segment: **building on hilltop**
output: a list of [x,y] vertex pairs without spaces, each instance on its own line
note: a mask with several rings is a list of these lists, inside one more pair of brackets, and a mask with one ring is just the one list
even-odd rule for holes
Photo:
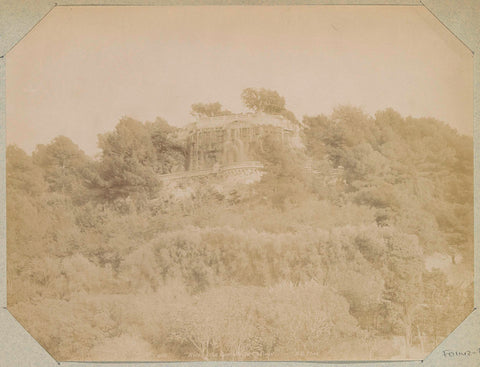
[[252,160],[253,147],[257,144],[261,144],[264,137],[269,135],[275,137],[284,144],[294,146],[301,144],[299,136],[300,124],[293,122],[280,115],[274,115],[262,113],[250,113],[246,114],[235,114],[202,118],[187,126],[184,131],[186,138],[185,144],[187,154],[185,168],[188,171],[215,169],[215,167],[224,167],[238,164]]
[[[261,147],[266,137],[272,137],[286,146],[293,148],[303,148],[300,132],[303,127],[302,123],[294,122],[280,115],[260,113],[234,114],[202,118],[180,130],[177,138],[183,142],[185,153],[185,164],[182,168],[160,176],[161,181],[176,183],[194,181],[200,178],[210,176],[220,177],[236,183],[248,183],[257,181],[262,177],[264,167],[262,162],[255,161],[255,150]],[[344,183],[344,172],[343,167],[337,167],[327,174],[323,171],[313,168],[311,159],[305,161],[304,169],[311,174],[317,176],[323,175],[323,186],[329,186]]]

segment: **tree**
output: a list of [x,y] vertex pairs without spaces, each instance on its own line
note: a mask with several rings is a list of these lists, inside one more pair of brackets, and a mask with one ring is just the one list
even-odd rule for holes
[[275,113],[281,113],[285,108],[285,99],[279,95],[276,91],[264,89],[247,88],[242,92],[241,97],[244,105],[248,108],[256,112]]
[[75,191],[81,190],[88,182],[91,177],[95,175],[93,166],[93,162],[70,138],[63,136],[57,136],[52,142],[46,145],[37,145],[36,150],[32,153],[33,162],[42,168],[44,172],[44,176],[49,185],[50,190],[65,194],[71,194]]
[[286,205],[289,202],[300,202],[307,199],[309,194],[306,189],[306,171],[302,168],[305,160],[303,152],[286,146],[272,136],[266,136],[263,141],[261,147],[254,153],[258,160],[262,161],[265,166],[265,172],[260,182],[256,183],[255,187],[258,197],[265,197],[272,203],[274,207],[284,210],[288,209]]
[[326,150],[326,145],[324,141],[327,132],[329,128],[333,125],[331,121],[327,116],[323,115],[317,115],[319,116],[311,117],[305,116],[303,120],[305,128],[303,131],[303,137],[305,145],[310,156],[316,160],[320,160],[324,158],[327,153]]
[[[412,343],[413,337],[412,327],[417,312],[419,312],[418,305],[423,303],[422,282],[422,276],[424,267],[423,252],[422,248],[418,245],[418,238],[414,235],[410,235],[386,229],[384,235],[386,240],[387,248],[386,264],[388,269],[384,275],[386,288],[385,296],[386,300],[391,302],[398,316],[399,320],[404,332],[405,348],[405,354],[408,359]],[[394,320],[396,314],[392,314],[389,319]]]
[[152,143],[156,152],[156,157],[155,172],[162,174],[170,173],[173,171],[184,169],[186,152],[184,145],[177,135],[179,129],[169,125],[166,121],[158,117],[154,123],[146,123],[145,125],[150,132]]
[[247,108],[256,112],[262,112],[270,114],[279,114],[293,122],[298,122],[294,114],[285,108],[285,98],[279,95],[279,93],[275,91],[262,88],[257,89],[255,88],[248,88],[243,90],[241,97],[244,104]]
[[102,151],[101,159],[99,167],[101,177],[103,180],[104,193],[108,199],[113,199],[120,197],[126,197],[135,192],[152,193],[156,190],[159,185],[154,169],[157,158],[155,148],[152,142],[150,133],[144,124],[131,118],[125,117],[120,120],[113,132],[98,135],[98,144]]
[[17,190],[32,196],[37,195],[45,191],[46,185],[42,176],[42,170],[34,164],[32,158],[26,154],[23,150],[14,145],[9,145],[6,150],[6,183],[9,193],[14,190]]
[[[6,214],[8,219],[7,232],[7,243],[9,267],[9,285],[16,276],[15,267],[11,265],[16,263],[20,264],[24,263],[26,256],[33,256],[44,250],[42,246],[41,238],[44,234],[48,221],[47,215],[41,211],[41,197],[47,190],[47,185],[44,180],[42,169],[34,164],[30,156],[26,154],[23,150],[14,145],[9,145],[6,150],[6,188],[7,192],[6,201]],[[9,296],[9,300],[14,298]]]
[[222,109],[222,105],[218,102],[212,103],[200,103],[192,104],[191,109],[191,114],[197,118],[204,117],[210,117],[228,115],[232,114],[232,111]]

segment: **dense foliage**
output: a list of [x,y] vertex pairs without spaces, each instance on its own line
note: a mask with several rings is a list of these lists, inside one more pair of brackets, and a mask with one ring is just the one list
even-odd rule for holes
[[402,117],[393,110],[380,111],[372,118],[356,108],[346,106],[335,109],[331,116],[304,117],[302,135],[305,149],[295,150],[267,139],[257,153],[267,170],[258,183],[229,187],[217,178],[205,178],[183,186],[162,185],[157,176],[183,164],[184,154],[177,130],[160,119],[153,123],[142,123],[129,118],[121,119],[114,131],[98,136],[102,153],[95,161],[84,154],[71,140],[60,135],[47,145],[39,145],[31,156],[15,146],[7,147],[7,186],[8,306],[10,311],[43,346],[59,360],[260,360],[380,359],[423,357],[459,324],[473,308],[472,290],[473,256],[473,145],[471,137],[461,136],[445,124],[429,118]]
[[279,114],[294,122],[297,122],[295,115],[285,107],[285,99],[281,96],[276,91],[263,88],[247,88],[242,91],[241,97],[244,105],[253,112],[262,112],[270,114]]
[[198,117],[211,117],[218,116],[231,115],[232,113],[231,111],[222,109],[222,105],[218,102],[214,102],[212,103],[196,103],[191,106],[191,115]]

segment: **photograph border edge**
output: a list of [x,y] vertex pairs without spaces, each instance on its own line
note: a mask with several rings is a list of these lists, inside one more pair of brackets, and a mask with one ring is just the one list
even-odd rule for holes
[[[199,5],[300,5],[412,5],[423,6],[434,16],[474,54],[474,109],[473,113],[474,161],[474,225],[475,241],[474,310],[443,342],[422,361],[388,361],[390,367],[409,367],[414,365],[437,366],[460,365],[459,361],[446,358],[443,351],[459,349],[461,351],[480,347],[480,332],[475,330],[480,323],[480,313],[477,308],[480,301],[480,242],[478,237],[480,205],[479,191],[480,175],[480,162],[477,156],[480,151],[480,84],[479,80],[480,70],[479,50],[480,40],[480,17],[473,23],[459,20],[463,14],[458,9],[462,5],[474,4],[476,0],[463,0],[448,4],[443,0],[407,1],[403,0],[337,1],[252,1],[246,0],[174,1],[141,1],[102,0],[52,1],[48,0],[34,1],[22,1],[21,12],[18,5],[12,6],[17,0],[4,0],[2,7],[8,11],[0,11],[0,25],[4,39],[0,41],[0,214],[0,310],[0,323],[2,327],[0,334],[0,359],[7,361],[6,367],[16,365],[27,358],[35,365],[44,365],[67,364],[71,366],[92,366],[92,362],[57,362],[40,346],[10,314],[7,309],[6,272],[6,181],[5,167],[6,133],[6,54],[57,6],[85,6],[89,5],[110,6]],[[221,367],[234,364],[238,366],[252,365],[256,367],[271,366],[279,362],[175,362],[176,367],[200,365],[207,367]],[[378,361],[350,361],[348,362],[280,362],[283,366],[339,366],[354,363],[358,366],[372,366]],[[151,366],[167,366],[169,362],[143,362]],[[108,363],[115,367],[135,364],[136,362],[126,363]],[[463,29],[458,33],[459,27]]]

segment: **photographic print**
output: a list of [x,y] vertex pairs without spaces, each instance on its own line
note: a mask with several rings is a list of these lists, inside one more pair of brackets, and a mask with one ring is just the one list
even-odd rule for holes
[[473,53],[423,6],[311,6],[58,6],[6,55],[7,302],[9,312],[58,361],[275,361],[402,360],[423,359],[473,311]]

